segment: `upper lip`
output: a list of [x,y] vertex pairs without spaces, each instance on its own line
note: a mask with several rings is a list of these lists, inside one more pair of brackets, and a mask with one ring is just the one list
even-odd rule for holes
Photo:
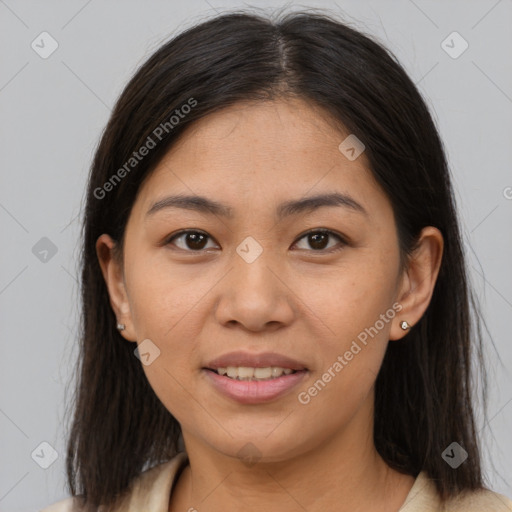
[[231,367],[251,367],[255,368],[276,367],[288,368],[294,370],[303,370],[307,369],[303,363],[283,355],[271,352],[259,353],[250,353],[240,351],[224,354],[212,360],[206,364],[205,368],[216,370],[219,368]]

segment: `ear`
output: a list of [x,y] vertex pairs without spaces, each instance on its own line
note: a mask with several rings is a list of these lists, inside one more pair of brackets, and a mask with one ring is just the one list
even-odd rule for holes
[[125,325],[125,329],[120,332],[123,337],[129,341],[136,341],[127,293],[126,292],[121,259],[115,252],[116,244],[109,235],[103,234],[96,240],[96,252],[104,279],[106,283],[110,299],[110,303],[117,318],[117,322]]
[[397,300],[402,307],[395,317],[391,327],[389,339],[394,340],[401,339],[410,331],[401,328],[401,324],[404,320],[412,327],[420,320],[429,305],[433,292],[441,264],[444,244],[441,232],[436,227],[428,226],[421,231],[416,248],[410,256],[406,268],[403,273]]

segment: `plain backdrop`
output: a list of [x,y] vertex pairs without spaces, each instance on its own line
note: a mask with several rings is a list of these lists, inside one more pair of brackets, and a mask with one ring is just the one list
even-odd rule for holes
[[[67,496],[64,471],[65,453],[64,412],[72,382],[79,306],[77,272],[81,204],[92,154],[115,100],[136,68],[163,42],[185,28],[234,7],[278,8],[279,2],[236,3],[227,0],[149,1],[30,1],[0,0],[0,144],[0,227],[0,327],[1,337],[0,382],[0,511],[34,511]],[[471,275],[491,336],[485,339],[490,372],[489,423],[479,420],[479,433],[484,443],[485,468],[489,485],[498,492],[512,496],[512,387],[511,383],[512,347],[509,322],[512,316],[512,282],[510,266],[512,259],[512,29],[512,0],[453,1],[397,0],[288,3],[290,11],[304,7],[325,8],[343,15],[348,22],[379,39],[396,54],[428,102],[445,143],[454,180]],[[57,44],[57,49],[45,59],[40,55]],[[46,469],[40,466],[52,462],[52,455],[57,459]]]

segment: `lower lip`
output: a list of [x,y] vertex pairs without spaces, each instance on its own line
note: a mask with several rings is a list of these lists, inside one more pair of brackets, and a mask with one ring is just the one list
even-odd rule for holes
[[221,376],[216,372],[205,369],[203,370],[216,389],[226,396],[242,404],[258,404],[273,400],[285,394],[302,381],[308,372],[304,370],[272,379],[257,381],[247,381],[232,379],[226,376]]

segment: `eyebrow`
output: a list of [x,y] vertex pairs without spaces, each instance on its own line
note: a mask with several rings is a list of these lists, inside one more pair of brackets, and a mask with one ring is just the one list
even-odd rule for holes
[[[306,212],[310,212],[322,207],[344,207],[356,212],[361,213],[368,216],[368,213],[361,204],[347,194],[335,193],[326,193],[297,200],[292,200],[281,203],[276,210],[277,216],[279,220],[292,215],[297,215]],[[154,215],[157,212],[167,208],[177,208],[197,211],[203,213],[211,214],[228,218],[233,218],[233,208],[203,196],[193,195],[184,195],[180,194],[166,197],[154,203],[147,212],[146,216]]]

